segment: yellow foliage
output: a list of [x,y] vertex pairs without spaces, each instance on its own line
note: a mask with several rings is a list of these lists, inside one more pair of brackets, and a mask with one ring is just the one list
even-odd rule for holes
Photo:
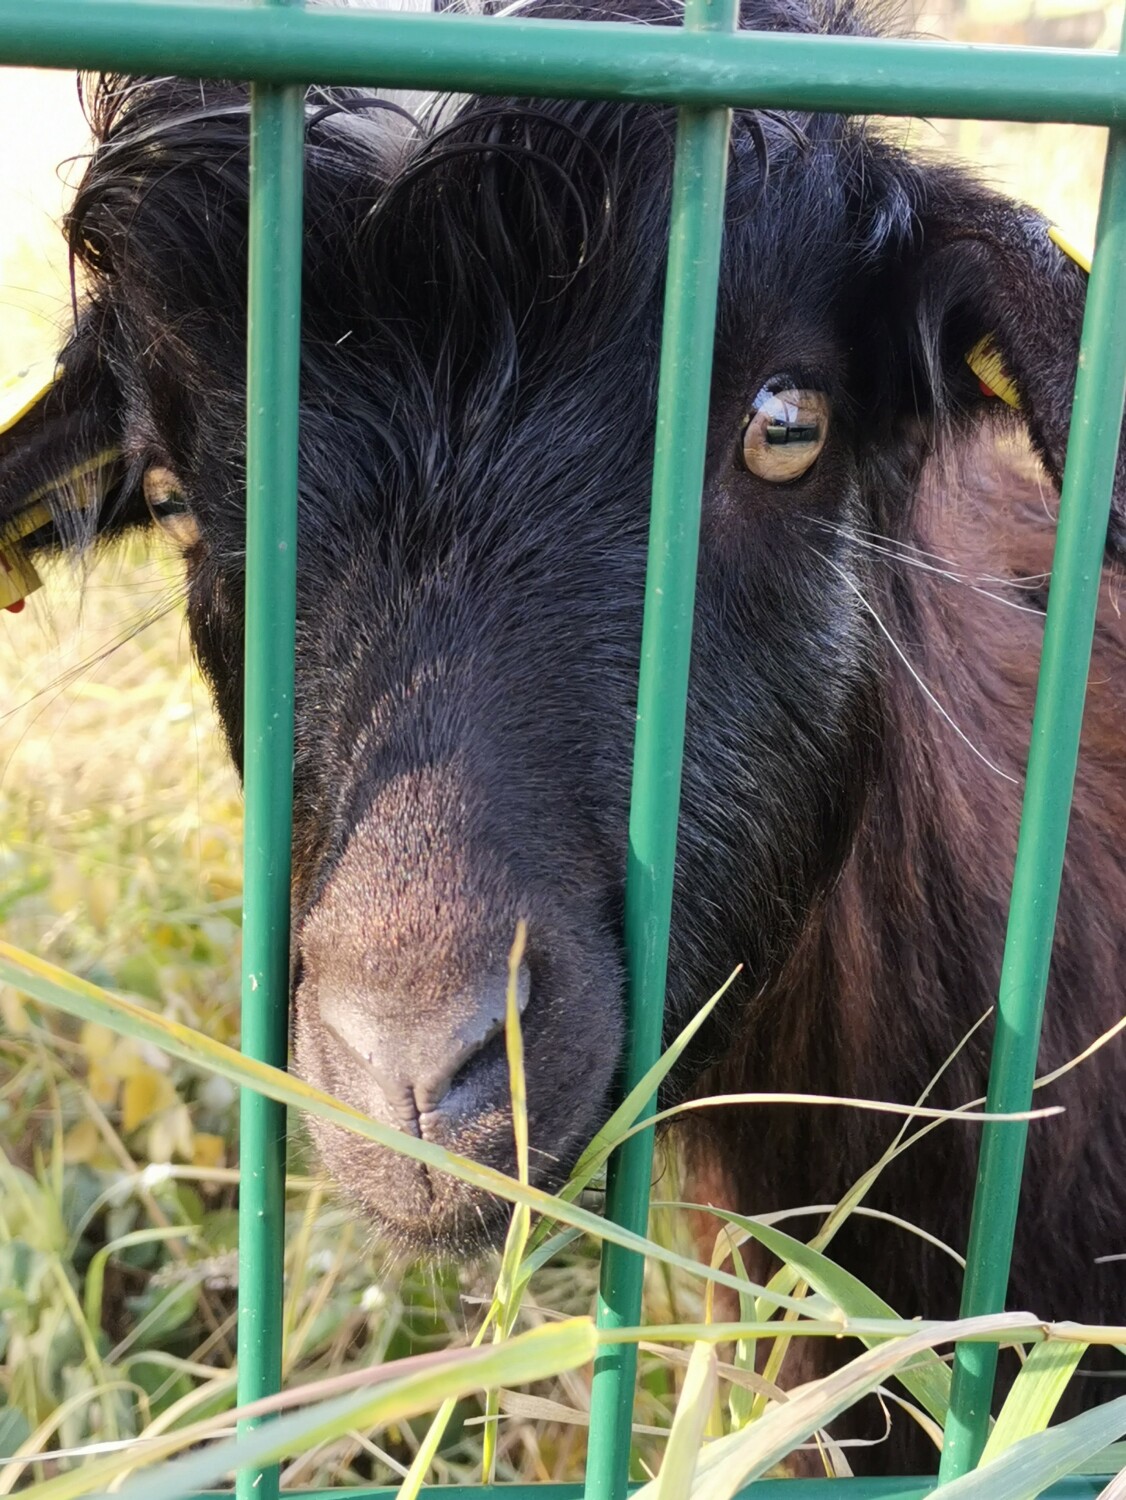
[[193,1165],[206,1169],[222,1167],[225,1163],[225,1142],[221,1136],[203,1132],[194,1133],[190,1158]]
[[63,1142],[63,1160],[71,1165],[81,1164],[97,1168],[111,1168],[118,1165],[113,1155],[93,1121],[87,1118],[79,1121],[66,1132]]
[[183,1160],[192,1160],[194,1152],[194,1134],[188,1107],[182,1103],[172,1108],[166,1108],[157,1116],[147,1134],[145,1151],[148,1159],[153,1162],[167,1162],[177,1156]]
[[87,891],[86,883],[73,860],[59,859],[55,864],[52,874],[52,881],[48,896],[49,904],[57,915],[64,916],[85,906]]
[[110,1108],[116,1103],[122,1083],[127,1080],[135,1081],[124,1101],[124,1129],[127,1133],[143,1123],[148,1115],[176,1101],[176,1095],[159,1071],[150,1065],[135,1042],[119,1036],[107,1027],[94,1023],[85,1023],[80,1034],[80,1043],[88,1060],[87,1084],[92,1096],[101,1107]]
[[91,1163],[100,1142],[97,1128],[90,1119],[82,1119],[65,1133],[63,1144],[63,1159],[67,1164]]
[[108,1027],[92,1022],[85,1022],[81,1028],[79,1041],[83,1051],[91,1063],[101,1063],[108,1059],[117,1044],[116,1034]]
[[31,1028],[24,1000],[15,989],[7,985],[0,985],[0,1020],[6,1033],[11,1036],[27,1035]]
[[98,873],[86,881],[86,902],[88,915],[99,933],[105,932],[115,907],[120,897],[119,883],[106,873]]
[[[122,1094],[122,1130],[128,1134],[150,1121],[153,1117],[177,1104],[178,1098],[175,1089],[167,1075],[142,1066],[131,1072],[125,1079]],[[154,1154],[152,1160],[166,1160],[167,1156]]]
[[202,873],[202,883],[209,900],[223,900],[241,895],[242,889],[242,879],[238,872],[219,867],[207,866]]
[[88,1066],[87,1077],[87,1087],[95,1102],[104,1109],[110,1108],[116,1103],[120,1082],[120,1076],[97,1061],[92,1060]]

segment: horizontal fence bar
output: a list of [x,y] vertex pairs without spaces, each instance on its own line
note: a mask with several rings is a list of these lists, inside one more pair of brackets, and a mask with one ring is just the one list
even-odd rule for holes
[[326,83],[658,102],[697,107],[790,107],[813,111],[1103,124],[1126,122],[1126,62],[1116,53],[770,33],[685,33],[678,27],[276,7],[268,9],[177,0],[0,0],[0,64],[236,78],[277,83],[311,78]]
[[[924,1478],[860,1477],[841,1479],[789,1479],[759,1480],[741,1492],[737,1500],[825,1500],[925,1500],[936,1491],[937,1480]],[[434,1500],[582,1500],[583,1490],[581,1484],[553,1483],[530,1483],[487,1486],[457,1485],[425,1487],[421,1494]],[[335,1489],[297,1489],[285,1492],[286,1500],[373,1500],[397,1500],[397,1487]],[[1059,1481],[1040,1493],[1040,1500],[1096,1500],[1111,1476],[1077,1476]],[[210,1491],[187,1500],[230,1500],[230,1494]],[[630,1493],[641,1486],[630,1484]]]

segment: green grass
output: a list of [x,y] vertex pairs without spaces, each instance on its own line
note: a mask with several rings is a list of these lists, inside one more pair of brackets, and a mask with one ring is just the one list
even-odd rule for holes
[[[1044,1324],[1028,1313],[1005,1313],[945,1324],[905,1319],[821,1252],[882,1165],[863,1175],[807,1246],[765,1223],[725,1214],[709,1269],[654,1241],[632,1241],[659,1267],[708,1280],[702,1320],[673,1296],[664,1321],[599,1334],[590,1318],[546,1313],[537,1281],[550,1246],[570,1247],[568,1234],[530,1251],[528,1205],[550,1221],[623,1243],[626,1232],[578,1208],[573,1200],[587,1167],[555,1198],[529,1189],[526,1176],[523,1051],[514,989],[524,940],[519,934],[510,967],[508,1049],[520,1176],[512,1180],[348,1111],[317,1090],[161,1015],[0,941],[0,975],[48,1007],[97,1025],[143,1049],[159,1043],[169,1056],[310,1111],[519,1204],[484,1318],[468,1348],[436,1328],[437,1345],[419,1358],[385,1349],[356,1368],[297,1369],[313,1348],[307,1334],[325,1308],[324,1283],[347,1259],[347,1225],[328,1265],[308,1253],[321,1213],[311,1201],[301,1231],[288,1238],[287,1367],[283,1390],[241,1413],[276,1417],[243,1438],[223,1441],[233,1387],[229,1370],[169,1356],[167,1347],[195,1311],[200,1274],[153,1278],[155,1296],[126,1335],[107,1348],[106,1270],[142,1247],[200,1241],[206,1220],[173,1197],[172,1223],[120,1233],[93,1254],[86,1267],[81,1307],[65,1259],[104,1203],[122,1201],[113,1183],[71,1224],[67,1214],[64,1152],[58,1149],[37,1177],[7,1169],[0,1240],[11,1259],[3,1328],[15,1353],[9,1372],[11,1408],[31,1406],[37,1373],[57,1349],[88,1378],[21,1444],[19,1458],[30,1456],[77,1406],[108,1420],[106,1441],[43,1461],[54,1471],[27,1491],[36,1500],[74,1500],[127,1473],[171,1458],[160,1474],[161,1492],[174,1499],[220,1480],[234,1466],[296,1456],[299,1469],[343,1442],[359,1444],[397,1473],[402,1468],[384,1444],[410,1430],[416,1446],[406,1491],[412,1495],[457,1433],[464,1402],[485,1387],[487,1424],[500,1414],[563,1416],[563,1427],[583,1425],[583,1408],[508,1391],[535,1381],[581,1376],[600,1342],[629,1339],[684,1376],[673,1420],[638,1427],[637,1463],[650,1474],[652,1439],[668,1438],[655,1487],[662,1500],[731,1500],[743,1486],[787,1463],[795,1448],[816,1438],[827,1473],[848,1474],[843,1447],[823,1434],[825,1426],[862,1396],[877,1392],[911,1411],[938,1442],[948,1406],[947,1368],[935,1351],[956,1338],[985,1337],[1032,1347],[993,1432],[981,1471],[959,1484],[966,1500],[1033,1500],[1045,1473],[1061,1477],[1083,1462],[1109,1463],[1105,1449],[1126,1431],[1126,1397],[1046,1432],[1057,1404],[1087,1345],[1126,1345],[1126,1329]],[[780,1368],[795,1338],[858,1339],[867,1349],[830,1374],[786,1392]],[[729,1255],[738,1267],[748,1237],[761,1242],[782,1264],[767,1287],[718,1269]],[[151,1415],[170,1382],[153,1391],[135,1372],[153,1364],[199,1381]],[[600,1135],[610,1151],[622,1143],[645,1101],[635,1090]],[[720,1282],[739,1292],[739,1323],[714,1322],[710,1288]],[[930,1110],[921,1123],[905,1122],[888,1148],[889,1157],[938,1126]],[[471,1452],[470,1468],[495,1476],[504,1444],[491,1427],[480,1460]],[[718,1402],[720,1381],[756,1392],[752,1405]],[[131,1424],[125,1392],[138,1398],[147,1419],[139,1435]],[[319,1278],[299,1327],[292,1316],[312,1285],[311,1271]],[[421,1441],[408,1423],[437,1409]],[[748,1352],[756,1340],[765,1345],[762,1377]],[[50,1320],[35,1304],[35,1293],[49,1285]],[[691,1026],[665,1055],[666,1067],[688,1040]],[[582,1282],[573,1262],[564,1268],[569,1287]],[[719,1346],[732,1346],[734,1364],[719,1359]],[[139,1498],[149,1478],[125,1486]],[[15,1482],[26,1466],[16,1463],[5,1472]],[[30,1335],[37,1314],[46,1342]],[[492,1326],[493,1349],[481,1348]],[[676,1350],[694,1344],[687,1361]]]

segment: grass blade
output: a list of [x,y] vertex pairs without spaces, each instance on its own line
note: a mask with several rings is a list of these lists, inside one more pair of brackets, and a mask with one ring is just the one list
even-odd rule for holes
[[[530,1383],[590,1363],[598,1344],[598,1334],[590,1318],[576,1318],[534,1329],[495,1348],[453,1350],[425,1370],[383,1382],[377,1387],[319,1402],[302,1411],[266,1423],[247,1434],[152,1469],[154,1463],[201,1441],[211,1429],[230,1422],[230,1415],[170,1434],[137,1455],[133,1464],[147,1468],[118,1492],[126,1500],[149,1500],[156,1493],[164,1500],[180,1500],[216,1486],[235,1468],[265,1466],[343,1435],[355,1428],[367,1429],[407,1420],[447,1400],[456,1400],[483,1386]],[[78,1500],[114,1480],[122,1464],[115,1454],[26,1489],[27,1500]]]
[[[458,1398],[449,1398],[442,1403],[431,1422],[411,1463],[410,1468],[399,1489],[398,1500],[416,1500],[425,1481],[431,1465],[437,1455],[443,1438],[458,1404]],[[478,1347],[482,1341],[478,1337],[472,1347]]]
[[[529,1142],[525,1061],[518,997],[519,974],[526,941],[526,924],[520,920],[509,960],[505,1034],[518,1179],[526,1187],[529,1182]],[[510,1337],[518,1315],[524,1282],[519,1278],[531,1228],[530,1211],[526,1205],[518,1204],[514,1208],[504,1246],[495,1295],[494,1344]],[[484,1483],[494,1483],[497,1450],[498,1392],[490,1391],[486,1397],[483,1439],[482,1471]]]
[[[730,1225],[724,1232],[735,1273],[747,1288],[739,1293],[739,1321],[750,1323],[754,1321],[756,1302],[740,1248],[732,1234]],[[736,1429],[743,1427],[751,1418],[754,1407],[754,1396],[747,1387],[733,1383],[729,1395],[728,1407],[732,1426]],[[757,1340],[752,1337],[738,1340],[735,1345],[733,1363],[737,1369],[755,1373]]]
[[[742,1287],[737,1278],[668,1249],[560,1198],[519,1182],[505,1174],[372,1119],[292,1075],[242,1055],[234,1048],[60,969],[0,939],[0,979],[43,1003],[151,1044],[169,1054],[292,1107],[308,1111],[391,1150],[510,1202],[523,1204],[547,1218],[737,1291]],[[774,1306],[801,1308],[793,1299],[756,1287],[757,1295]]]
[[[963,1335],[1006,1327],[1013,1318],[1002,1315],[930,1325],[907,1337],[878,1344],[838,1370],[793,1392],[789,1401],[770,1409],[744,1430],[714,1442],[701,1456],[691,1500],[731,1500],[743,1487],[764,1474],[859,1399],[938,1344],[949,1342]],[[642,1487],[633,1500],[655,1500],[653,1483]],[[1000,1500],[990,1491],[988,1500]]]
[[1126,1442],[1116,1442],[1109,1445],[1075,1467],[1074,1474],[1081,1475],[1104,1476],[1122,1470],[1126,1470]]
[[942,1500],[1034,1500],[1057,1481],[1073,1473],[1081,1463],[1126,1433],[1126,1395],[1080,1414],[1067,1422],[1024,1438],[1012,1444],[996,1459],[942,1488]]
[[1034,1345],[1019,1372],[998,1416],[978,1466],[989,1464],[1014,1443],[1046,1429],[1064,1391],[1088,1346],[1080,1342],[1053,1341]]
[[655,1485],[654,1500],[683,1500],[689,1494],[700,1455],[710,1411],[718,1390],[717,1357],[713,1344],[697,1343],[693,1347],[668,1439],[664,1457]]
[[[790,1266],[820,1295],[828,1298],[849,1318],[900,1320],[900,1314],[859,1279],[816,1250],[776,1228],[722,1209],[711,1209],[719,1218],[738,1227]],[[918,1363],[898,1372],[897,1379],[939,1424],[945,1421],[949,1400],[950,1370],[932,1350],[923,1350]],[[879,1340],[862,1335],[860,1340],[870,1348]]]
[[567,1201],[573,1201],[605,1164],[612,1152],[631,1131],[646,1105],[701,1027],[727,992],[741,971],[741,964],[698,1011],[625,1098],[583,1151],[560,1195]]
[[98,1250],[91,1259],[87,1269],[83,1300],[83,1308],[91,1334],[96,1337],[101,1327],[102,1320],[104,1279],[107,1263],[114,1254],[132,1246],[175,1239],[195,1240],[197,1232],[194,1226],[171,1225],[154,1227],[129,1232],[119,1236]]
[[1122,1469],[1100,1493],[1096,1500],[1126,1500],[1126,1469]]

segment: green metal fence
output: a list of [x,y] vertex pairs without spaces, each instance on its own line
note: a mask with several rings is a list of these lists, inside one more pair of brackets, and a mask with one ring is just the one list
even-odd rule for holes
[[[234,5],[182,0],[0,0],[0,63],[252,80],[247,486],[246,788],[243,1049],[284,1067],[287,1032],[300,284],[305,81],[663,102],[679,106],[625,908],[632,1018],[627,1082],[638,1080],[660,1048],[728,137],[731,106],[1100,124],[1111,127],[1094,262],[1090,276],[1003,969],[987,1108],[998,1113],[1027,1108],[1031,1097],[1126,383],[1126,51],[1115,55],[835,37],[737,33],[737,0],[686,0],[683,29],[299,8],[280,0]],[[281,1106],[248,1092],[241,1109],[239,1401],[251,1401],[280,1385],[285,1114]],[[984,1127],[962,1309],[967,1316],[1003,1307],[1028,1125],[994,1121]],[[586,1497],[621,1500],[626,1491],[636,1350],[621,1344],[604,1351],[595,1367]],[[940,1479],[949,1480],[975,1466],[984,1442],[998,1348],[981,1342],[958,1346]],[[632,1230],[645,1230],[653,1141],[649,1132],[633,1137],[612,1162],[607,1212]],[[762,1499],[808,1500],[843,1493],[857,1500],[921,1500],[936,1480],[760,1481]],[[640,1316],[642,1263],[631,1251],[605,1248],[598,1318],[605,1325],[635,1324]],[[267,1500],[278,1493],[277,1470],[240,1474],[239,1500]],[[1072,1478],[1049,1491],[1058,1500],[1096,1495],[1104,1481]],[[554,1500],[576,1500],[580,1486],[535,1486]],[[444,1492],[456,1500],[483,1493],[461,1488]]]

